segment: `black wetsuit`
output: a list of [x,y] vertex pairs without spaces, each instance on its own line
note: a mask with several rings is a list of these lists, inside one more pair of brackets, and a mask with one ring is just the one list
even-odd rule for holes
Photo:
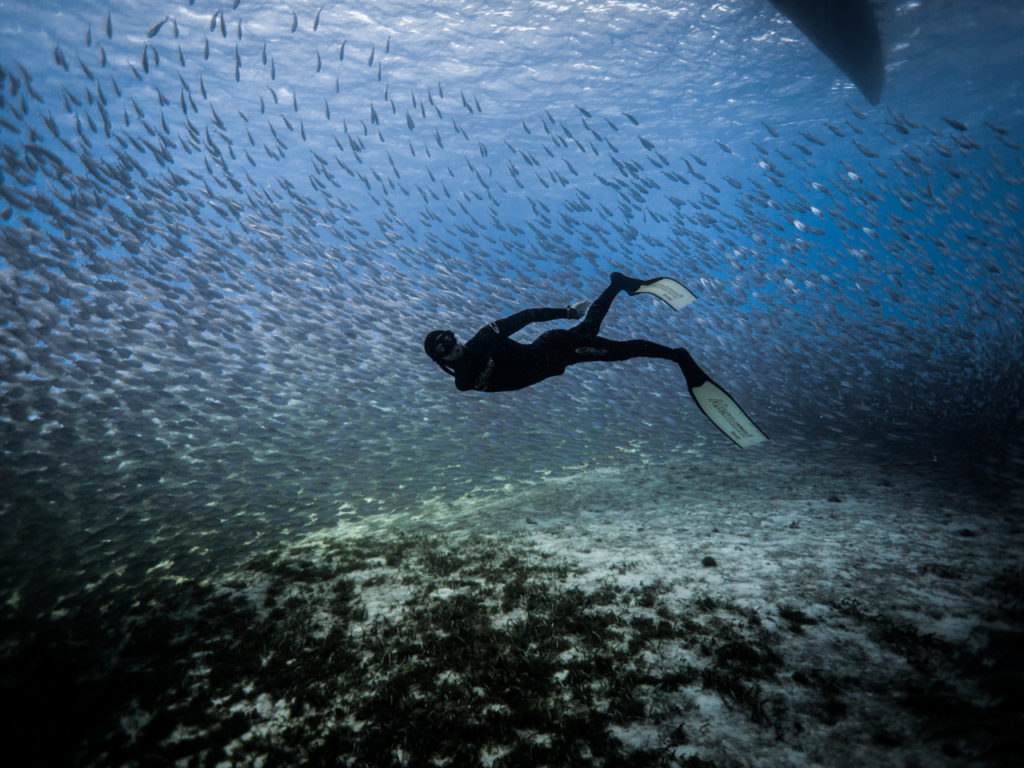
[[480,330],[465,344],[464,353],[459,359],[448,363],[453,369],[458,389],[492,392],[522,389],[551,376],[561,375],[569,365],[583,362],[624,360],[636,357],[649,357],[678,360],[680,351],[646,340],[614,341],[597,336],[601,323],[621,285],[613,282],[591,306],[584,320],[572,328],[547,331],[530,344],[518,343],[509,337],[530,323],[570,318],[567,308],[538,308],[525,310],[489,324]]

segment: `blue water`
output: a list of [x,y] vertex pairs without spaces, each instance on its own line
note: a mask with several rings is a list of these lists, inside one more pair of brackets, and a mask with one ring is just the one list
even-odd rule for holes
[[[1022,477],[1024,277],[1020,205],[1024,172],[1024,12],[1019,3],[883,3],[877,8],[888,70],[882,102],[875,108],[768,2],[332,4],[194,3],[0,3],[0,337],[0,513],[3,517],[3,587],[49,602],[67,583],[113,563],[139,575],[169,557],[198,574],[262,545],[357,516],[413,509],[427,500],[509,491],[574,471],[690,462],[765,473],[766,483],[781,482],[773,461],[917,466],[940,482],[963,478],[1000,491]],[[453,328],[465,339],[488,321],[530,306],[561,306],[598,295],[613,269],[639,276],[672,275],[699,296],[678,315],[650,297],[620,298],[606,321],[605,334],[685,346],[772,437],[768,445],[737,451],[695,408],[675,367],[656,361],[578,367],[521,393],[462,394],[422,353],[422,337],[431,328]]]
[[872,109],[834,66],[766,3],[725,4],[436,6],[378,3],[372,9],[266,4],[149,7],[45,4],[4,6],[4,457],[9,510],[28,500],[58,509],[97,505],[96,516],[196,515],[210,506],[250,527],[257,511],[285,528],[490,488],[583,466],[732,450],[690,404],[677,373],[642,362],[574,370],[524,393],[459,395],[420,352],[423,333],[448,326],[466,337],[485,322],[529,305],[563,305],[598,293],[611,270],[676,276],[700,296],[680,316],[646,300],[619,301],[604,331],[686,346],[774,438],[767,451],[729,458],[737,463],[803,452],[940,464],[958,473],[965,461],[1008,479],[1019,475],[1020,358],[1021,11],[1013,3],[939,8],[911,2],[879,9],[888,73],[883,105]]

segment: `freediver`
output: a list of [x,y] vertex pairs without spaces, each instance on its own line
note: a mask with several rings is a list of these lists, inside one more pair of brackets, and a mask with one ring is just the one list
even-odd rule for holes
[[[612,362],[641,357],[666,359],[677,363],[685,376],[691,395],[708,418],[740,447],[748,447],[767,439],[725,391],[712,382],[683,346],[672,348],[644,339],[618,341],[599,336],[600,326],[617,294],[624,290],[631,295],[646,291],[660,297],[678,310],[695,298],[680,284],[670,278],[636,279],[613,271],[608,286],[592,304],[585,300],[567,307],[527,309],[487,324],[465,343],[459,342],[452,330],[432,330],[424,339],[424,351],[440,368],[455,379],[456,387],[461,391],[502,392],[522,389],[550,377],[563,374],[567,367],[580,363],[603,361]],[[583,321],[571,328],[548,330],[529,344],[518,343],[510,337],[531,323],[581,317]]]

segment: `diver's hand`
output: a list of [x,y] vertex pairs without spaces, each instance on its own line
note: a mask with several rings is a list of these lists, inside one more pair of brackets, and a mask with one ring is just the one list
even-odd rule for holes
[[584,317],[590,305],[589,300],[583,300],[571,305],[567,309],[569,319],[578,319]]

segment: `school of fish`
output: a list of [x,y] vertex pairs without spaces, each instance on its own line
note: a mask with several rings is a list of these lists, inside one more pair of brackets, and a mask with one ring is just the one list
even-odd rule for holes
[[598,293],[610,271],[678,277],[700,298],[680,316],[641,298],[620,298],[604,330],[610,335],[685,344],[773,436],[772,450],[845,451],[901,444],[925,454],[969,437],[1002,441],[1020,427],[1022,323],[1021,135],[1016,125],[948,113],[924,120],[891,107],[859,107],[855,91],[827,118],[777,123],[771,116],[715,135],[681,137],[627,104],[606,102],[594,91],[522,114],[453,74],[406,87],[396,38],[382,24],[379,39],[349,39],[332,8],[269,9],[196,1],[142,18],[101,12],[28,63],[0,52],[0,504],[9,550],[49,525],[48,544],[24,557],[111,557],[125,534],[163,556],[206,553],[212,540],[256,541],[271,523],[279,533],[334,521],[339,513],[363,513],[491,488],[570,468],[732,450],[687,400],[682,378],[651,363],[579,368],[529,391],[509,396],[462,396],[422,354],[421,337],[432,328],[454,328],[464,339],[490,320],[531,305],[561,306]]

